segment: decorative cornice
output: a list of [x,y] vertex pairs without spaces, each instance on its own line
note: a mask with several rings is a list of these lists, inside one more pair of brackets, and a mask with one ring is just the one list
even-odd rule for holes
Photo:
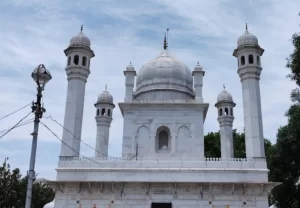
[[[125,194],[131,193],[144,195],[161,194],[167,194],[171,195],[175,198],[182,194],[188,193],[192,193],[198,195],[202,198],[204,194],[205,195],[216,195],[214,194],[231,195],[263,196],[267,196],[274,187],[280,184],[276,182],[254,183],[249,182],[225,183],[211,183],[207,182],[201,183],[159,182],[132,182],[128,183],[120,182],[112,182],[90,181],[80,181],[79,183],[83,185],[79,192],[77,192],[76,184],[79,182],[71,181],[47,181],[47,183],[56,190],[59,190],[59,186],[68,187],[65,191],[67,193],[72,193],[76,192],[80,194],[81,193],[103,193],[108,194],[119,193],[121,198]],[[118,197],[118,194],[115,195]]]
[[260,79],[260,75],[262,70],[262,68],[258,66],[242,66],[244,67],[240,67],[237,72],[238,72],[241,82],[242,82],[247,79],[254,79],[258,80]]
[[90,73],[90,72],[89,68],[88,68],[81,66],[71,65],[67,67],[66,66],[65,70],[68,77],[67,79],[69,80],[73,79],[77,79],[82,80],[86,82],[88,77]]

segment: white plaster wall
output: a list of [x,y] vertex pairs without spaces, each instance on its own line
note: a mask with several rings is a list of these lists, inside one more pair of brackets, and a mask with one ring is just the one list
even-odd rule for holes
[[228,158],[232,158],[234,157],[233,140],[233,135],[232,126],[226,125],[222,126],[220,126],[220,131],[221,149],[221,158],[224,159]]
[[[133,99],[138,100],[193,100],[194,98],[189,94],[181,92],[168,90],[170,91],[162,90],[152,90],[154,91],[149,91],[140,94]],[[164,89],[166,88],[161,88]]]
[[[67,145],[61,143],[61,152],[60,156],[79,156],[80,150],[80,143],[82,126],[83,112],[84,108],[85,92],[85,86],[86,82],[82,79],[72,79],[68,81],[67,94],[67,98],[66,102],[64,122],[64,126],[67,130],[64,129],[62,139]],[[71,146],[74,149],[70,149]],[[66,146],[69,145],[70,147]]]
[[258,195],[257,193],[249,194],[244,194],[240,192],[231,194],[227,193],[221,193],[221,190],[214,190],[220,193],[210,193],[206,192],[202,193],[198,192],[191,187],[187,187],[184,189],[188,192],[183,193],[179,192],[175,193],[166,190],[165,192],[157,193],[149,192],[151,193],[142,192],[137,188],[129,191],[125,190],[122,193],[120,189],[117,189],[113,192],[104,192],[96,191],[88,192],[86,191],[78,193],[74,191],[73,192],[71,186],[69,190],[64,192],[56,191],[55,204],[54,208],[78,208],[80,203],[82,208],[93,208],[94,204],[98,208],[106,208],[110,207],[121,208],[130,208],[134,207],[139,208],[151,208],[151,203],[172,203],[172,208],[213,208],[227,208],[226,206],[233,208],[268,208],[268,195]]
[[245,133],[246,151],[247,157],[265,157],[264,143],[263,130],[262,118],[261,105],[260,93],[259,80],[255,79],[246,79],[242,81],[243,100],[244,106],[244,113]]
[[110,123],[106,123],[108,124],[97,124],[97,131],[96,142],[96,146],[95,157],[102,157],[106,155],[108,155],[108,151],[109,137]]
[[[125,157],[135,155],[136,151],[136,143],[138,140],[138,159],[147,156],[151,156],[159,154],[163,156],[171,156],[183,155],[196,156],[203,159],[204,157],[204,144],[203,121],[203,110],[197,109],[199,110],[185,108],[185,105],[179,106],[172,108],[165,107],[161,109],[154,104],[148,106],[143,108],[138,108],[133,109],[129,112],[124,112],[123,147],[123,156]],[[160,152],[156,150],[157,129],[162,126],[167,127],[170,131],[170,150],[166,152]],[[179,135],[181,138],[178,137],[178,130],[183,126],[188,130],[189,134],[185,134],[184,139],[182,134]],[[178,139],[182,140],[184,140],[185,146],[178,148]],[[143,134],[138,132],[142,126],[144,130]],[[145,131],[146,128],[148,132],[148,136]]]

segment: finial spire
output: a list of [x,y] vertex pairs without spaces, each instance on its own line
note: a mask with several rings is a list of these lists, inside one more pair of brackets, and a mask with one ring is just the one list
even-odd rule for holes
[[107,91],[107,83],[105,86],[105,91]]
[[199,65],[199,61],[197,61],[197,65]]
[[248,32],[248,26],[246,22],[246,32]]
[[168,46],[167,45],[167,41],[166,34],[165,32],[164,41],[164,45],[163,46],[164,50],[166,50]]
[[223,89],[226,90],[225,85],[224,83],[223,85]]
[[83,23],[81,26],[81,31],[83,31]]

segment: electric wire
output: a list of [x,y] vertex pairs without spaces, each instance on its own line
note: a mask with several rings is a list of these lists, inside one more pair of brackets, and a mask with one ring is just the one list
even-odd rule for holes
[[51,117],[51,115],[48,116],[43,118],[49,119],[57,124],[73,136],[78,140],[88,147],[100,154],[104,156],[112,159],[125,160],[131,160],[137,156],[135,155],[130,158],[126,159],[125,159],[118,157],[114,157],[108,156],[108,155],[101,152],[91,146],[85,142],[83,141],[66,128],[56,120]]
[[32,103],[30,103],[26,105],[17,110],[14,111],[0,118],[0,121],[3,119],[8,117],[16,113],[30,105]]
[[[21,127],[25,125],[27,125],[33,122],[34,118],[30,119],[29,119],[21,123],[15,127],[15,129]],[[11,128],[7,128],[9,129],[1,130],[0,133],[2,133],[9,130]]]
[[40,122],[46,129],[52,133],[55,137],[56,138],[65,145],[73,151],[79,155],[79,156],[91,161],[101,166],[102,168],[103,166],[103,164],[97,162],[97,161],[90,159],[92,158],[86,157],[82,155],[77,151],[73,148],[67,144],[61,139],[57,136],[57,134],[53,131],[45,124],[41,121]]
[[29,113],[17,122],[14,126],[9,129],[4,133],[0,136],[0,139],[10,132],[10,131],[14,129],[25,119],[33,112],[31,110]]

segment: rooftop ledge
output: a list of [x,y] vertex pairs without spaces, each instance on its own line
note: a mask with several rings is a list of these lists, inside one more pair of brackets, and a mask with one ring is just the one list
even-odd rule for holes
[[185,170],[189,171],[196,170],[210,170],[214,169],[225,170],[262,170],[266,171],[267,169],[266,158],[229,158],[225,160],[220,158],[205,158],[204,160],[200,160],[196,158],[190,157],[182,158],[166,157],[162,158],[154,157],[139,157],[137,161],[135,158],[123,158],[105,157],[101,158],[85,157],[60,157],[58,167],[58,169],[74,169],[104,169],[129,170],[135,169],[138,170],[181,170]]

